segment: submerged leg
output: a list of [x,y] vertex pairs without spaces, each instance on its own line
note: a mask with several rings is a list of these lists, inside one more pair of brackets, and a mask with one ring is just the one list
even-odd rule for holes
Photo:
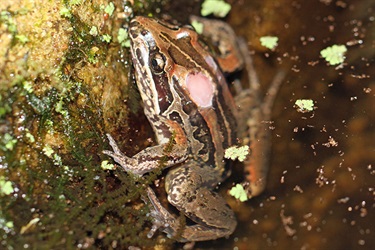
[[265,96],[263,98],[260,92],[260,83],[254,67],[252,59],[247,48],[247,44],[241,39],[239,43],[244,59],[247,72],[250,83],[250,88],[247,90],[240,93],[236,99],[236,103],[239,108],[239,117],[249,117],[249,119],[239,119],[238,126],[239,134],[243,137],[248,136],[248,143],[251,151],[250,155],[245,163],[245,167],[246,180],[244,185],[248,193],[249,198],[259,195],[265,188],[266,184],[266,178],[268,173],[271,144],[271,135],[269,125],[271,118],[271,111],[279,89],[285,76],[285,72],[281,71],[277,73],[271,83]]
[[250,145],[251,155],[245,163],[246,180],[249,182],[247,188],[248,193],[250,197],[256,196],[263,192],[266,186],[266,179],[268,174],[271,145],[271,133],[270,131],[271,113],[274,102],[280,86],[285,76],[284,72],[277,73],[268,90],[266,95],[263,99],[263,101],[258,110],[253,110],[254,115],[247,122],[248,132],[250,139]]

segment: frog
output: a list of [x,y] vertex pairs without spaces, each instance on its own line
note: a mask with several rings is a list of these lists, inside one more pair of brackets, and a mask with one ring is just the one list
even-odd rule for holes
[[[236,36],[229,24],[219,20],[212,20],[193,16],[190,21],[197,21],[203,25],[203,36],[215,46],[215,52],[202,40],[202,36],[190,26],[175,25],[158,19],[140,16],[136,16],[130,21],[128,31],[131,43],[130,48],[137,86],[141,96],[145,114],[155,134],[157,145],[148,147],[131,157],[123,153],[111,135],[107,135],[112,150],[104,150],[103,153],[111,157],[127,172],[141,177],[157,169],[168,169],[165,179],[165,188],[168,202],[189,219],[192,223],[184,223],[174,214],[164,207],[151,186],[147,186],[145,202],[150,205],[153,224],[148,236],[152,237],[159,228],[169,237],[181,242],[191,242],[213,240],[231,235],[237,226],[237,221],[234,213],[225,200],[215,189],[230,175],[230,165],[224,158],[225,149],[238,144],[241,138],[247,138],[251,153],[244,165],[246,179],[243,184],[246,188],[249,198],[259,195],[265,188],[270,148],[270,131],[265,121],[270,119],[273,103],[283,77],[279,74],[272,82],[265,97],[261,93],[260,86],[246,42]],[[248,73],[250,82],[248,89],[243,89],[241,84],[235,83],[236,95],[233,94],[228,85],[226,75],[244,68]]]

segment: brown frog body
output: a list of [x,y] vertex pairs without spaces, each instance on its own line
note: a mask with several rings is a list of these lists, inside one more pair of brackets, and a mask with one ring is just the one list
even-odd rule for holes
[[[210,240],[230,235],[235,230],[237,223],[233,212],[222,197],[212,190],[227,178],[229,171],[226,167],[224,156],[225,149],[238,143],[239,138],[248,137],[251,154],[245,164],[248,174],[247,188],[249,197],[255,196],[263,191],[268,168],[269,146],[269,130],[263,121],[270,118],[272,104],[281,81],[281,76],[276,77],[269,90],[266,98],[261,97],[257,78],[249,54],[242,57],[241,53],[247,53],[247,47],[244,42],[238,43],[233,30],[226,24],[220,21],[214,21],[193,17],[204,25],[204,34],[217,45],[219,53],[214,57],[200,41],[197,32],[190,28],[174,26],[155,19],[143,17],[136,17],[130,22],[129,33],[131,41],[131,50],[137,83],[144,105],[144,111],[155,133],[158,145],[146,148],[132,157],[128,157],[120,151],[112,137],[108,135],[113,151],[103,151],[123,167],[127,172],[142,175],[160,167],[161,160],[166,167],[171,167],[165,179],[165,186],[169,202],[196,224],[182,227],[177,218],[164,208],[150,187],[146,190],[153,209],[151,214],[154,220],[154,225],[150,237],[159,227],[171,237],[177,237],[177,241],[199,241]],[[247,90],[240,91],[236,97],[232,96],[222,70],[230,72],[239,69],[244,62],[246,65],[251,83]],[[171,138],[173,143],[170,148]]]

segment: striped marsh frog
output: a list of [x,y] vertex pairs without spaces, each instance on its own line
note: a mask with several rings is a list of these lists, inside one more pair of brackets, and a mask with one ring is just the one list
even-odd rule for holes
[[[129,34],[131,41],[131,51],[137,84],[143,101],[144,111],[155,133],[158,145],[146,148],[132,157],[128,157],[120,151],[112,137],[108,135],[113,151],[104,151],[127,171],[140,176],[160,167],[160,161],[164,162],[165,168],[170,167],[165,180],[165,186],[169,202],[195,223],[182,227],[179,220],[166,209],[162,205],[151,188],[147,188],[148,200],[153,207],[152,214],[154,224],[150,236],[159,228],[179,241],[201,241],[210,240],[230,235],[236,227],[237,223],[233,212],[222,197],[213,190],[230,174],[224,159],[225,149],[238,143],[238,139],[248,137],[251,154],[245,164],[247,171],[247,188],[249,197],[258,195],[264,188],[268,166],[269,140],[269,129],[264,121],[270,119],[271,107],[282,78],[277,77],[265,98],[261,97],[258,81],[248,52],[246,43],[238,41],[232,29],[223,22],[192,17],[204,25],[203,33],[217,48],[215,57],[201,41],[196,31],[187,27],[179,27],[154,19],[139,16],[130,21]],[[251,83],[248,89],[239,91],[235,97],[232,96],[223,73],[237,70],[245,63]],[[169,147],[172,137],[173,145]]]

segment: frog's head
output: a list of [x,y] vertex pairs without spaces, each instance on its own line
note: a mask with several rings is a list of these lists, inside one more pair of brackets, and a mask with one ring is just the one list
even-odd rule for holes
[[186,107],[185,113],[200,108],[208,108],[212,106],[213,100],[217,90],[217,67],[216,63],[209,53],[202,46],[198,40],[198,35],[193,29],[186,27],[179,27],[154,19],[137,16],[130,23],[129,30],[129,34],[131,41],[131,51],[133,58],[133,62],[136,72],[137,83],[145,106],[146,112],[151,112],[154,114],[161,114],[178,105]]

